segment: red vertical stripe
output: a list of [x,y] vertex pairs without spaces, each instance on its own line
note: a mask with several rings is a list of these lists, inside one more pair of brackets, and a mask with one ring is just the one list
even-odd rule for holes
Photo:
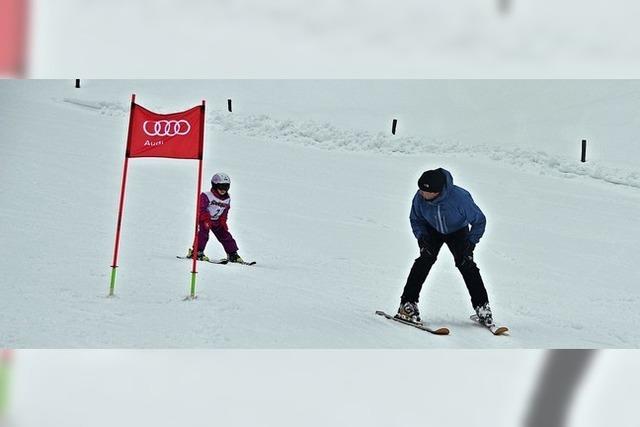
[[0,0],[0,75],[7,76],[20,77],[24,75],[26,63],[26,49],[27,17],[28,5],[27,0]]

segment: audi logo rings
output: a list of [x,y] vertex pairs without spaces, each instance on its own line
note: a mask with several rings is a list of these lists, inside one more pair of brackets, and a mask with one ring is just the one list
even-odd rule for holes
[[191,129],[190,123],[186,120],[159,120],[157,121],[145,121],[143,124],[143,131],[149,136],[171,136],[184,135],[188,134]]

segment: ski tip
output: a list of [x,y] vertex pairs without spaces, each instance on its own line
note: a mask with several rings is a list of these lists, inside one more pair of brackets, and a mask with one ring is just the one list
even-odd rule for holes
[[504,335],[508,333],[509,331],[510,330],[506,327],[502,326],[503,327],[498,327],[494,332],[493,331],[494,335]]
[[450,330],[448,328],[444,327],[443,327],[433,331],[434,334],[439,335],[448,335],[450,334]]

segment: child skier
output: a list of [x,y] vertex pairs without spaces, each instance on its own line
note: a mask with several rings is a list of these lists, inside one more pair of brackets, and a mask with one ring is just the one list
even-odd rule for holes
[[[227,255],[228,262],[243,263],[242,259],[238,254],[238,247],[236,242],[231,234],[228,230],[227,221],[228,214],[230,207],[230,197],[229,193],[230,183],[230,177],[224,173],[215,173],[211,180],[211,187],[210,191],[201,193],[199,198],[198,215],[198,243],[197,260],[209,261],[209,258],[203,253],[209,238],[209,231],[211,231],[222,245]],[[187,258],[192,258],[193,254],[193,247],[188,250]]]
[[493,325],[493,321],[487,293],[478,268],[473,259],[473,252],[485,230],[486,218],[467,191],[453,184],[452,176],[447,170],[440,168],[424,172],[418,182],[419,189],[413,199],[410,214],[410,223],[420,249],[420,255],[415,261],[408,276],[396,317],[410,322],[421,323],[420,315],[417,304],[422,286],[443,244],[446,243],[454,257],[455,265],[461,273],[470,295],[472,304],[480,322],[487,326]]

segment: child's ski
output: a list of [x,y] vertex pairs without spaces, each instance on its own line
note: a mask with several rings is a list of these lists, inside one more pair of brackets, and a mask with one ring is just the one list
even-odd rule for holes
[[[222,265],[231,263],[228,259],[224,258],[220,259],[216,259],[200,260],[198,261],[210,262],[208,263],[218,264],[222,264]],[[255,265],[257,263],[254,261],[248,262],[242,261],[244,262],[234,262],[231,264],[239,264],[251,266],[251,265]],[[189,257],[181,256],[175,256],[180,259],[190,260],[193,258]]]

